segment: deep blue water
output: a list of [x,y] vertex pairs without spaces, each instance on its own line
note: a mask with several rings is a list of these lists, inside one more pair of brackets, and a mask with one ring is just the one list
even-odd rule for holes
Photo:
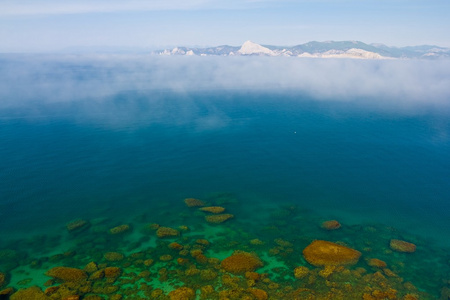
[[20,231],[60,222],[82,215],[134,211],[161,201],[177,201],[185,195],[201,196],[208,192],[225,191],[240,194],[250,193],[261,196],[260,201],[280,201],[297,203],[326,215],[344,219],[349,223],[366,222],[382,223],[408,229],[423,235],[448,241],[450,197],[450,127],[447,113],[440,111],[396,112],[358,105],[352,102],[315,101],[304,96],[284,93],[232,92],[223,91],[182,94],[161,92],[122,92],[98,103],[84,102],[46,105],[35,109],[11,110],[2,114],[0,132],[0,183],[2,227]]

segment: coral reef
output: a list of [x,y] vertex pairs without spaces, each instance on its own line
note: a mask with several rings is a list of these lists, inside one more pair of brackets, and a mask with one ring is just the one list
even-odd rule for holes
[[303,250],[303,255],[306,260],[309,263],[315,266],[338,265],[352,265],[357,263],[361,254],[359,251],[334,243],[326,241],[320,240],[315,240]]

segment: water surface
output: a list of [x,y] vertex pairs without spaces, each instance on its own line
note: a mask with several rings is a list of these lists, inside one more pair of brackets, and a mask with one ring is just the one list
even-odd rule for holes
[[[0,262],[11,286],[16,288],[38,285],[43,288],[45,271],[57,265],[81,268],[89,262],[105,263],[102,252],[117,251],[131,258],[133,253],[143,251],[157,261],[159,255],[166,254],[167,244],[144,230],[150,222],[171,227],[187,225],[191,230],[175,241],[187,244],[204,237],[215,245],[205,255],[222,259],[236,250],[254,251],[263,261],[272,280],[297,288],[325,289],[325,283],[304,283],[293,278],[293,269],[301,264],[319,272],[302,258],[302,251],[314,238],[343,243],[362,252],[362,257],[357,267],[366,268],[369,275],[378,271],[367,265],[368,258],[383,259],[393,271],[418,288],[409,290],[393,279],[392,286],[398,288],[401,295],[427,293],[422,299],[438,297],[450,268],[448,264],[450,193],[450,112],[423,104],[414,107],[388,106],[388,99],[379,99],[382,105],[364,100],[336,101],[332,98],[318,100],[307,93],[295,91],[223,90],[184,91],[133,89],[96,97],[70,95],[71,102],[35,101],[22,106],[9,105],[0,111],[0,222],[3,257]],[[220,225],[209,226],[203,219],[204,214],[185,207],[183,199],[191,197],[201,199],[211,204],[224,206],[235,218]],[[410,254],[393,252],[389,247],[389,239],[401,239],[416,244],[417,252]],[[92,226],[80,235],[72,235],[63,227],[75,219],[87,220]],[[179,279],[173,274],[167,286],[160,287],[165,294],[182,285],[198,289],[199,282]],[[133,231],[119,239],[108,237],[108,229],[121,224],[131,225]],[[322,221],[337,219],[343,227],[331,232],[320,228]],[[66,259],[48,259],[54,255],[74,250],[76,254]],[[121,267],[126,275],[135,266],[118,262],[106,262]],[[226,290],[223,282],[211,281],[217,292]],[[153,266],[155,274],[162,268],[177,269],[175,264]],[[259,248],[248,241],[259,238],[266,246]],[[155,278],[149,294],[165,280]],[[234,246],[226,242],[225,235],[235,240]],[[269,297],[276,297],[276,291],[268,289]],[[283,248],[278,239],[292,244]],[[80,75],[79,81],[92,80]],[[262,281],[258,288],[265,289]]]

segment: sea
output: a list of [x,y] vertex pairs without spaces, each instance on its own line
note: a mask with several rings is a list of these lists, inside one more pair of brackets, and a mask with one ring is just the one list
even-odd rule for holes
[[[0,59],[0,285],[0,295],[15,300],[38,295],[46,299],[450,299],[450,75],[448,62],[355,62],[351,60],[306,60],[292,64],[292,58],[175,58],[90,56],[4,55]],[[331,242],[333,246],[354,249],[361,256],[349,263],[334,253],[340,249],[317,254],[325,263],[315,262],[303,251],[315,241]],[[217,214],[201,209],[207,207],[224,208]],[[117,268],[118,276],[107,276],[109,268]],[[402,249],[392,243],[400,241]]]

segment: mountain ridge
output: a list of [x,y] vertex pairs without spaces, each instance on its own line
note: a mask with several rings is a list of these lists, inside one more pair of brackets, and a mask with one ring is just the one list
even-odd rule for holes
[[209,56],[213,55],[218,56],[288,56],[318,58],[344,58],[367,59],[427,59],[450,58],[450,48],[446,48],[433,45],[426,45],[399,47],[392,47],[378,43],[368,44],[358,41],[327,41],[323,42],[313,41],[306,43],[288,47],[283,46],[265,45],[258,44],[247,40],[242,46],[235,46],[223,45],[215,47],[198,48],[196,47],[176,47],[172,49],[166,49],[153,52],[154,54],[163,55],[188,55]]

